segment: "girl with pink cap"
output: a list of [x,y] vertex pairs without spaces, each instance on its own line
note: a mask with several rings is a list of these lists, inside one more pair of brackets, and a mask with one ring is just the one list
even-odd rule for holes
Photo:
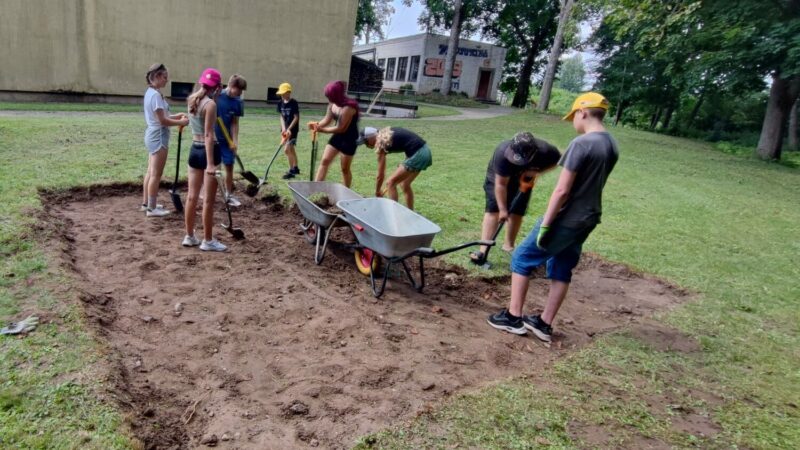
[[[189,168],[187,204],[185,208],[185,219],[186,235],[181,245],[188,247],[198,246],[202,251],[224,251],[228,248],[213,237],[213,212],[217,186],[216,172],[221,160],[221,151],[216,139],[215,127],[217,115],[217,108],[215,100],[221,89],[221,73],[214,68],[206,68],[200,76],[197,90],[188,97],[189,124],[192,130],[193,140],[188,161]],[[203,241],[196,238],[194,229],[196,208],[200,190],[204,186],[202,217],[203,229]]]
[[[351,165],[356,150],[359,133],[358,127],[359,109],[357,101],[346,96],[346,84],[342,81],[332,81],[326,85],[324,92],[329,101],[325,117],[318,123],[309,123],[310,128],[322,133],[333,134],[325,148],[321,162],[315,177],[315,181],[324,181],[330,165],[337,155],[340,155],[342,176],[345,186],[350,187],[352,180]],[[329,126],[335,120],[337,125]]]

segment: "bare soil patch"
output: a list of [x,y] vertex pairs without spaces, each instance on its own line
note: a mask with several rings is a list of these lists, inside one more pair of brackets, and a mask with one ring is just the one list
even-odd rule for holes
[[[128,414],[134,434],[149,448],[193,448],[215,442],[219,448],[341,448],[351,446],[358,437],[415,415],[452,394],[530,371],[602,334],[628,325],[684,301],[687,294],[663,282],[589,255],[582,260],[556,327],[556,340],[550,349],[535,340],[499,332],[486,325],[486,316],[504,306],[509,294],[507,279],[482,280],[439,261],[426,270],[428,286],[419,294],[400,278],[392,279],[380,301],[372,296],[368,279],[357,272],[350,252],[336,249],[318,266],[313,263],[313,250],[300,233],[301,216],[294,208],[286,209],[272,197],[265,200],[245,199],[233,221],[247,233],[244,241],[234,241],[218,226],[214,232],[231,250],[224,254],[211,254],[181,247],[184,226],[180,215],[148,220],[138,211],[140,186],[118,185],[44,194],[46,221],[54,233],[52,243],[82,289],[83,308],[110,350],[107,358],[113,395]],[[536,279],[531,287],[531,304],[540,304],[546,294],[547,280]],[[216,222],[227,219],[219,211]]]

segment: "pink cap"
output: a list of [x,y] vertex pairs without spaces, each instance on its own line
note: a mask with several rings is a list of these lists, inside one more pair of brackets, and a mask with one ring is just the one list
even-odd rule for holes
[[198,81],[199,84],[212,88],[218,87],[221,83],[221,75],[219,71],[213,68],[206,68],[202,73]]

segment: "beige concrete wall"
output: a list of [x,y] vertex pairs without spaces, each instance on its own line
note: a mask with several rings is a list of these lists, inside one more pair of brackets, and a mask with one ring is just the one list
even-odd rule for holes
[[[146,88],[144,74],[151,63],[162,62],[168,67],[172,81],[194,82],[205,67],[215,67],[222,72],[224,81],[233,72],[241,73],[248,81],[247,98],[264,100],[268,88],[287,80],[293,84],[296,98],[302,101],[325,102],[322,92],[325,83],[334,79],[348,80],[357,0],[320,1],[316,0],[104,0],[3,0],[3,11],[0,15],[0,90],[44,92],[60,91],[120,95],[141,95]],[[169,94],[169,85],[163,92]]]

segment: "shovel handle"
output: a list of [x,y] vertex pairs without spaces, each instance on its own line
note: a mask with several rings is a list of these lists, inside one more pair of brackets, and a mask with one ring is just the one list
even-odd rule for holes
[[232,149],[234,148],[234,145],[230,135],[221,117],[217,117],[217,122],[225,138],[229,148]]

